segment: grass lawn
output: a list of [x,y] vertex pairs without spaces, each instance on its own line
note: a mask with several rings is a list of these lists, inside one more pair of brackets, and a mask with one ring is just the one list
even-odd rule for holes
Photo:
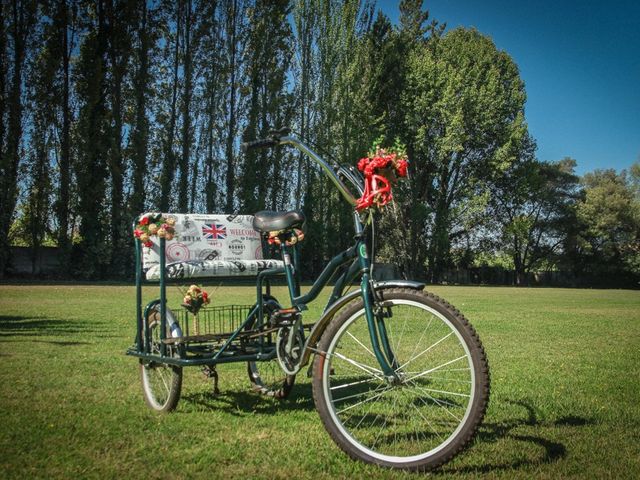
[[[211,397],[211,385],[197,368],[186,369],[182,398],[175,413],[163,416],[152,413],[143,402],[136,359],[123,355],[135,336],[134,288],[122,286],[0,286],[0,478],[208,478],[416,478],[422,475],[385,470],[350,460],[329,439],[314,409],[309,380],[301,373],[290,399],[280,402],[251,393],[244,364],[219,366],[221,395]],[[431,290],[452,302],[472,321],[485,345],[491,367],[492,387],[490,408],[474,445],[431,476],[447,478],[561,478],[640,478],[640,292],[613,290],[525,289],[477,287],[435,287]],[[254,287],[220,288],[214,294],[214,303],[253,303]],[[285,289],[277,288],[276,295],[285,299]],[[178,299],[178,290],[170,289],[173,302]],[[153,288],[144,291],[150,301]],[[316,308],[305,320],[319,313]]]

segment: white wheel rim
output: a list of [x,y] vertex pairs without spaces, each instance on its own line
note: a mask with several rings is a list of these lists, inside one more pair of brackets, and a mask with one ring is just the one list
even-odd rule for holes
[[[468,364],[471,378],[471,384],[469,400],[464,414],[457,427],[446,439],[437,446],[423,453],[407,456],[388,455],[375,451],[356,440],[347,430],[336,413],[335,406],[330,388],[331,358],[325,358],[322,375],[322,386],[324,398],[327,402],[329,414],[335,426],[346,440],[360,451],[373,458],[388,463],[409,463],[423,460],[436,454],[451,444],[467,423],[475,400],[477,385],[470,351],[461,334],[447,318],[436,310],[426,305],[411,300],[401,299],[391,299],[393,306],[406,305],[420,308],[430,313],[446,324],[457,337],[460,344],[464,349]],[[327,351],[328,356],[334,353],[336,345],[350,325],[357,319],[363,317],[364,307],[347,319],[332,339]],[[372,376],[382,375],[377,362],[373,367],[362,365],[358,366]],[[378,391],[374,391],[373,399],[386,393],[386,389],[382,388]]]

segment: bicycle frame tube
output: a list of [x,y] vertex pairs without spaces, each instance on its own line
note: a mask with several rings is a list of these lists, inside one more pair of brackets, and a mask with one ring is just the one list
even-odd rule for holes
[[136,323],[137,329],[136,340],[135,340],[138,351],[142,351],[143,347],[142,331],[143,331],[142,301],[142,276],[141,253],[141,241],[137,238],[134,240],[135,250],[136,285]]
[[324,269],[306,294],[302,295],[296,295],[295,279],[292,265],[285,260],[285,270],[287,274],[287,279],[292,305],[304,310],[307,304],[315,300],[322,290],[327,284],[339,267],[357,257],[357,247],[353,246],[348,249],[335,256]]
[[[337,279],[325,310],[336,303],[342,296],[344,288],[360,276],[360,294],[363,300],[373,351],[384,374],[390,378],[396,376],[392,366],[396,362],[388,340],[383,315],[373,309],[376,301],[370,276],[371,263],[368,254],[364,234],[364,226],[358,213],[354,209],[353,214],[356,244],[335,256],[326,266],[306,294],[300,293],[297,251],[295,247],[283,245],[281,251],[285,267],[267,270],[258,274],[257,285],[257,305],[242,324],[230,337],[217,352],[208,358],[192,359],[167,359],[166,330],[167,320],[165,262],[165,238],[160,238],[160,299],[152,303],[159,303],[160,317],[160,357],[168,363],[181,364],[207,364],[233,360],[234,355],[226,350],[257,314],[259,323],[264,315],[262,296],[263,284],[266,278],[272,275],[285,273],[290,295],[291,305],[301,310],[307,309],[306,305],[315,300],[337,271],[347,263],[351,263]],[[305,154],[320,166],[352,208],[356,205],[356,200],[339,175],[343,175],[361,194],[361,188],[353,175],[341,167],[338,172],[310,148],[295,137],[285,136],[279,139],[279,144],[290,144]],[[142,312],[141,299],[142,265],[140,241],[136,238],[136,293],[138,334],[136,339],[137,349],[136,357],[156,360],[158,356],[147,351],[141,353],[149,343],[147,325],[143,317],[148,315],[148,311]]]

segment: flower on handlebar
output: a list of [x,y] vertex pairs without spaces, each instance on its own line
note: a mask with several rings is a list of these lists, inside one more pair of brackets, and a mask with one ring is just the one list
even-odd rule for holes
[[376,144],[373,151],[368,156],[359,160],[357,167],[365,175],[365,186],[363,196],[357,200],[356,209],[359,211],[375,206],[379,208],[390,202],[393,198],[391,189],[391,185],[397,181],[398,177],[405,177],[407,174],[408,162],[407,156],[402,147],[398,146],[391,148],[383,148]]

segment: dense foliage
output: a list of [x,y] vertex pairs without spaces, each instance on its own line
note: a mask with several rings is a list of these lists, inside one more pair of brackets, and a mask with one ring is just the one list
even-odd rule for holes
[[333,160],[354,165],[377,139],[385,145],[403,144],[411,161],[407,180],[394,191],[395,202],[381,217],[377,246],[380,259],[394,262],[407,275],[441,282],[451,268],[496,264],[515,271],[515,283],[524,283],[529,271],[562,269],[577,275],[613,274],[634,282],[640,272],[640,197],[637,165],[628,172],[595,172],[578,179],[572,159],[549,163],[537,161],[525,118],[525,88],[513,59],[475,29],[448,30],[429,18],[420,0],[401,1],[398,26],[376,10],[373,0],[155,0],[0,0],[0,274],[11,271],[10,244],[26,244],[32,248],[34,263],[41,245],[59,245],[64,273],[94,279],[130,276],[131,221],[140,211],[252,212],[262,209],[303,208],[310,222],[302,253],[308,275],[318,271],[329,257],[349,242],[351,214],[323,175],[301,155],[282,148],[240,154],[239,143],[263,136],[270,128],[287,126]]

